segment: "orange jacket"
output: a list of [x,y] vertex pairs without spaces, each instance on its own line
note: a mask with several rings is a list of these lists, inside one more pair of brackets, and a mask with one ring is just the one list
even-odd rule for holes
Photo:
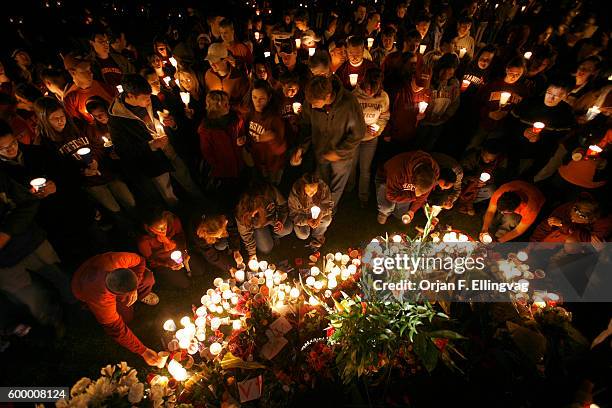
[[124,296],[119,296],[109,291],[106,286],[106,275],[115,269],[128,268],[135,272],[140,283],[144,276],[145,266],[145,259],[136,254],[127,252],[107,252],[90,258],[78,268],[72,279],[72,290],[75,297],[81,301],[85,302],[98,321],[104,328],[106,333],[125,348],[137,354],[142,354],[147,348],[127,326],[122,317],[117,311],[117,301],[125,304],[127,300]]

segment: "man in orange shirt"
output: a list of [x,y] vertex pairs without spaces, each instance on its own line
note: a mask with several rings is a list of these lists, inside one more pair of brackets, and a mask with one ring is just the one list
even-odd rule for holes
[[249,89],[250,84],[248,78],[238,69],[229,64],[228,59],[228,51],[226,45],[222,43],[212,43],[209,48],[206,59],[210,64],[211,68],[207,70],[204,76],[205,87],[207,92],[216,90],[223,91],[229,95],[231,108],[236,109],[242,102]]
[[93,117],[87,112],[86,105],[91,97],[96,96],[106,101],[109,105],[113,100],[114,96],[117,92],[105,84],[93,79],[93,73],[91,69],[91,62],[85,58],[70,54],[64,57],[64,65],[66,69],[72,77],[73,83],[67,91],[64,97],[64,102],[66,110],[71,117],[83,119],[90,124],[94,123]]
[[514,180],[499,187],[492,196],[487,210],[485,214],[480,236],[482,242],[484,235],[489,234],[499,242],[506,242],[511,241],[519,237],[526,232],[535,221],[545,201],[544,195],[533,185],[524,181],[518,180]]
[[219,25],[220,29],[219,30],[221,37],[228,50],[235,59],[235,66],[247,73],[253,62],[253,58],[252,53],[248,46],[241,42],[235,40],[235,32],[233,23],[230,19],[224,18]]
[[74,275],[72,281],[72,290],[75,297],[85,303],[109,336],[129,350],[141,356],[150,366],[155,366],[161,363],[157,353],[144,345],[129,328],[126,323],[133,318],[133,305],[137,300],[152,306],[159,302],[158,296],[151,291],[155,282],[151,271],[145,268],[145,259],[136,254],[125,252],[109,252],[94,256],[81,265]]

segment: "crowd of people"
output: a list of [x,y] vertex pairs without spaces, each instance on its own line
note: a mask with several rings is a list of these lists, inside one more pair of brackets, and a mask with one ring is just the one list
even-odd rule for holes
[[[284,10],[255,9],[249,19],[234,19],[231,13],[201,13],[188,8],[184,33],[172,28],[138,48],[131,44],[124,28],[90,18],[87,38],[73,38],[74,48],[55,61],[37,61],[35,49],[17,48],[0,65],[0,308],[3,335],[26,332],[15,309],[23,305],[38,322],[61,329],[61,303],[84,302],[111,337],[152,365],[159,363],[157,353],[144,345],[128,328],[134,303],[158,304],[153,283],[186,289],[194,276],[224,272],[271,252],[280,239],[293,233],[314,252],[320,249],[349,190],[355,190],[359,203],[382,225],[392,216],[409,225],[427,202],[437,213],[453,209],[481,224],[481,241],[591,242],[595,250],[611,237],[612,223],[607,204],[611,106],[610,31],[583,1],[561,8],[555,1],[441,2],[425,0],[411,2],[370,2],[317,14],[310,9]],[[66,259],[81,265],[74,273],[65,267]],[[482,221],[477,219],[475,205],[486,207]]]

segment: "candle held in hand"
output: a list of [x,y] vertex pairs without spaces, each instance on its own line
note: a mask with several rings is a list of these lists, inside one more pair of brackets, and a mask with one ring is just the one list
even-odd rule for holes
[[39,190],[43,189],[47,182],[48,181],[44,178],[36,178],[32,180],[31,179],[30,184],[36,192],[41,191]]
[[603,150],[600,146],[596,145],[591,145],[588,147],[587,154],[586,152],[587,157],[595,157],[600,154]]
[[467,51],[468,50],[464,47],[462,47],[461,49],[460,47],[459,53],[459,57],[462,59],[466,55]]
[[119,93],[123,93],[123,89],[122,85],[117,85],[116,88]]
[[351,85],[351,86],[355,87],[357,85],[358,79],[358,74],[349,74],[349,81]]
[[271,54],[269,51],[265,51],[264,53],[264,57],[267,58],[268,58],[272,55]]
[[188,107],[190,100],[190,93],[188,92],[180,92],[180,96],[182,101],[185,105],[187,107]]
[[426,50],[427,46],[428,45],[420,45],[419,48],[419,52],[420,54],[424,54]]
[[172,66],[176,68],[178,66],[178,62],[177,61],[174,57],[170,57],[169,60]]
[[183,259],[182,252],[179,250],[175,250],[177,251],[173,251],[170,256],[173,261],[177,264],[181,264],[183,263]]
[[499,105],[501,107],[507,105],[511,97],[511,93],[507,92],[503,92],[500,94]]
[[422,114],[426,111],[428,106],[428,102],[422,101],[418,103],[418,105],[419,113]]
[[544,123],[540,122],[536,122],[533,124],[532,131],[533,133],[538,134],[544,129],[545,125]]
[[466,90],[467,90],[471,83],[469,80],[464,79],[463,81],[462,79],[461,90],[462,92]]
[[315,52],[316,52],[316,48],[309,48],[308,51],[308,53],[310,57],[314,56]]
[[255,33],[254,31],[254,37],[256,41],[259,41],[260,37],[260,33],[256,31]]
[[528,60],[532,57],[533,53],[530,51],[528,51],[523,54],[525,55],[523,55],[526,60]]
[[298,102],[294,102],[292,105],[293,110],[295,114],[299,114],[299,112],[302,106],[302,104]]
[[380,130],[380,126],[378,124],[374,123],[375,124],[371,124],[370,127],[374,133],[376,133]]
[[587,121],[589,121],[595,118],[601,111],[598,106],[593,106],[587,110],[586,117]]
[[295,41],[296,48],[298,48],[298,50],[301,46],[301,40],[300,38],[296,38]]
[[484,183],[485,182],[489,181],[491,179],[491,175],[490,174],[486,172],[482,172],[480,176],[479,180]]
[[321,211],[320,207],[316,206],[313,206],[311,209],[311,215],[313,219],[317,219],[319,216],[321,212]]
[[372,48],[372,47],[374,43],[374,38],[370,37],[368,39],[367,37],[367,42],[368,48]]
[[170,86],[171,78],[170,76],[167,76],[163,78],[164,83],[165,81],[166,86]]

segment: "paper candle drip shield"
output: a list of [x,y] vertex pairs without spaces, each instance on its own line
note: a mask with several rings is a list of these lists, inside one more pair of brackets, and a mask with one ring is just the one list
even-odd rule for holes
[[316,48],[309,48],[308,51],[308,53],[310,57],[314,56],[315,52],[316,52]]
[[420,54],[424,54],[427,47],[426,45],[420,45],[419,48],[419,52]]
[[294,102],[292,105],[293,110],[295,114],[299,114],[299,112],[302,106],[302,104],[298,102]]
[[374,42],[374,38],[368,37],[370,38],[367,38],[368,49],[369,48],[371,48],[373,46]]
[[174,251],[173,251],[170,256],[173,261],[178,264],[182,264],[183,263],[183,259],[182,252],[178,250]]
[[461,90],[462,91],[463,91],[467,90],[471,83],[469,80],[464,79],[463,81],[462,79]]
[[297,48],[299,49],[301,46],[301,39],[297,38],[295,40],[296,49]]
[[428,104],[428,102],[422,101],[418,103],[418,105],[419,113],[423,114],[427,110]]
[[460,48],[459,52],[459,56],[460,58],[464,58],[465,54],[466,56],[467,50],[467,49],[463,47],[461,48]]
[[489,181],[491,179],[491,175],[490,174],[486,172],[482,172],[480,176],[479,180],[484,183],[485,182]]
[[500,107],[505,106],[509,101],[511,97],[511,93],[507,92],[502,92],[500,96],[499,103]]
[[316,206],[313,206],[311,209],[311,215],[313,219],[317,219],[319,216],[321,212],[321,211],[320,207]]
[[533,125],[532,129],[533,133],[538,134],[544,129],[545,125],[544,123],[540,122],[535,122]]
[[358,81],[358,74],[349,74],[349,80],[352,87],[356,86]]
[[188,105],[190,101],[190,93],[188,92],[180,92],[180,96],[182,101],[185,105]]
[[36,192],[40,191],[46,185],[47,181],[45,178],[36,178],[30,181],[30,185],[33,187]]

